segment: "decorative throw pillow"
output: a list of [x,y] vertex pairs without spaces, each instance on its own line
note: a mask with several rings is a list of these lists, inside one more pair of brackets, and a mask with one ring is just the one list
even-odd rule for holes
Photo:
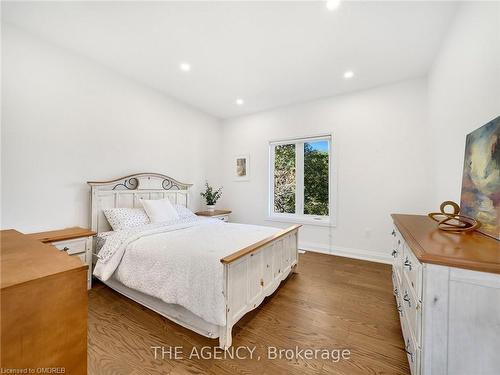
[[110,209],[104,209],[103,212],[109,223],[114,231],[126,229],[148,224],[150,223],[149,217],[143,209],[137,208],[112,208]]
[[143,207],[150,219],[151,223],[156,223],[173,221],[179,219],[179,215],[171,203],[169,199],[147,200],[142,199],[141,202]]
[[182,219],[196,217],[196,215],[189,209],[182,205],[176,204],[175,203],[174,207],[178,214],[180,219]]

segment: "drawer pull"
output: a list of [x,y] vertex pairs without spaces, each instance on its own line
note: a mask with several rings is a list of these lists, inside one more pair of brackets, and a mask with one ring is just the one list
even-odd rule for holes
[[404,263],[404,266],[409,268],[409,271],[413,270],[412,269],[412,265],[411,261],[409,261],[408,257],[407,257]]
[[398,288],[394,288],[394,291],[393,292],[395,296],[396,296],[400,295],[398,293]]
[[402,244],[401,243],[401,240],[398,240],[398,245]]
[[396,258],[397,256],[397,252],[398,254],[397,250],[393,250],[391,254],[393,258]]
[[67,252],[69,249],[70,248],[66,246],[61,250]]
[[408,303],[408,307],[411,307],[411,301],[407,291],[405,291],[405,293],[403,297],[403,300],[407,302]]
[[400,304],[398,304],[397,307],[397,309],[401,317],[403,315],[403,311]]
[[396,234],[395,230],[393,228],[393,232],[392,230],[391,234],[393,236],[397,235]]

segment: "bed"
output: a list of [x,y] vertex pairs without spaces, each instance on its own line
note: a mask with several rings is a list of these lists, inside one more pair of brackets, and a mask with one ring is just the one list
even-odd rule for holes
[[141,199],[168,199],[177,206],[189,208],[189,190],[192,185],[180,182],[165,175],[154,173],[141,173],[109,181],[87,182],[91,187],[91,228],[105,239],[105,245],[94,246],[95,264],[93,274],[111,288],[184,327],[210,338],[219,338],[219,344],[223,349],[232,345],[231,328],[248,312],[259,306],[266,297],[272,294],[289,275],[298,269],[298,232],[300,225],[295,225],[285,229],[223,222],[215,219],[198,218],[192,215],[178,222],[152,225],[113,232],[102,211],[109,208],[141,208]]

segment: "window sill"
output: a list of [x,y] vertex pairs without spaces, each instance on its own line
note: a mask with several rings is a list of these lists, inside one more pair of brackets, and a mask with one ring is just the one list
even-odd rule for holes
[[322,219],[318,220],[311,217],[297,217],[281,215],[274,215],[266,217],[266,221],[280,222],[287,223],[296,223],[298,224],[309,225],[327,227],[336,227],[335,223],[331,219]]

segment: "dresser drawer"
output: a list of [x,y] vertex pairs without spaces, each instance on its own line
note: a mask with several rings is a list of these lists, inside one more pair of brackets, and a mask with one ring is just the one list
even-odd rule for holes
[[417,259],[409,247],[405,242],[404,245],[403,260],[402,265],[403,275],[408,279],[409,286],[414,292],[417,298],[421,298],[421,291],[422,269],[422,265]]
[[405,318],[401,318],[401,323],[403,335],[404,345],[404,349],[407,355],[408,361],[410,368],[411,375],[420,375],[420,349],[411,333],[410,329],[409,331],[407,320]]
[[69,255],[72,255],[86,252],[86,244],[87,242],[85,238],[83,239],[78,239],[65,241],[55,242],[51,244],[60,250],[66,251]]
[[396,297],[398,296],[399,282],[397,275],[396,277],[396,272],[394,268],[394,266],[392,270],[392,274],[393,292],[394,296]]
[[393,240],[393,244],[392,248],[391,255],[393,259],[393,264],[395,272],[398,274],[399,279],[401,279],[402,273],[403,262],[404,248],[404,240],[399,231],[395,227],[392,232]]
[[397,276],[395,271],[393,270],[392,274],[393,286],[393,295],[395,296],[396,302],[396,307],[398,311],[400,317],[401,319],[404,313],[404,312],[402,304],[401,295],[401,285],[400,281]]
[[403,277],[403,282],[401,288],[400,294],[404,313],[408,327],[407,327],[417,344],[420,344],[421,336],[421,305],[412,288],[410,287],[407,279]]
[[393,293],[396,298],[401,296],[401,292],[402,286],[401,280],[398,275],[394,268],[393,268],[392,272],[393,292]]

